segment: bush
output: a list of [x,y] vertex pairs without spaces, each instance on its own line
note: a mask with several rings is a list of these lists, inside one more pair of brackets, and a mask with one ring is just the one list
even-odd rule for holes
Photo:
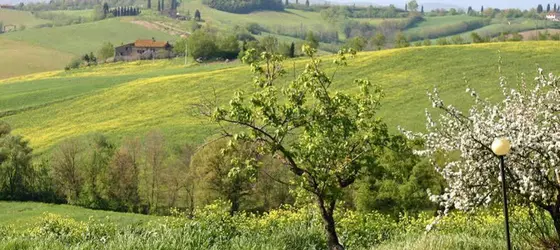
[[77,58],[73,58],[65,68],[65,70],[78,69],[80,66],[82,62],[82,59],[79,57],[75,57]]

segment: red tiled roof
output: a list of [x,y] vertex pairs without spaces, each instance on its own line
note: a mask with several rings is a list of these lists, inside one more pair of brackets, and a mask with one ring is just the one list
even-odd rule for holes
[[163,48],[167,46],[168,44],[167,42],[163,41],[144,40],[136,40],[134,44],[135,47],[139,47],[156,48]]

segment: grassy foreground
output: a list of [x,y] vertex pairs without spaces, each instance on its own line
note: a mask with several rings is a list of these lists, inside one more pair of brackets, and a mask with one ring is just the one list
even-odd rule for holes
[[[181,212],[169,217],[148,216],[98,211],[65,205],[51,205],[35,203],[0,202],[0,249],[178,249],[326,249],[326,244],[322,230],[321,219],[314,207],[288,208],[272,211],[263,215],[249,215],[241,213],[230,218],[225,205],[218,203],[211,205],[197,211],[192,219],[188,219]],[[499,208],[480,211],[475,214],[455,213],[441,220],[428,234],[424,228],[434,220],[430,215],[424,214],[414,218],[403,216],[398,222],[391,218],[375,212],[364,214],[348,211],[341,211],[336,215],[338,223],[338,232],[342,242],[349,249],[505,249],[501,212]],[[514,245],[517,249],[528,249],[534,247],[531,241],[526,241],[523,236],[533,236],[526,209],[514,209],[511,216]]]
[[[212,98],[216,94],[220,103],[226,103],[237,89],[252,90],[251,77],[248,67],[237,64],[214,64],[184,68],[179,61],[164,61],[106,65],[76,71],[44,73],[0,81],[1,100],[0,113],[1,118],[11,124],[16,134],[20,134],[29,139],[33,147],[39,152],[47,150],[66,138],[82,136],[93,133],[103,133],[114,139],[144,134],[153,129],[161,130],[171,143],[200,143],[216,132],[206,119],[193,115],[195,111],[192,105]],[[437,46],[361,53],[349,61],[349,66],[338,71],[335,82],[337,88],[344,91],[354,91],[353,79],[365,78],[381,86],[385,93],[380,116],[394,129],[399,126],[416,131],[424,130],[424,109],[431,107],[425,92],[437,85],[443,98],[466,108],[471,98],[464,93],[467,86],[474,88],[484,97],[499,98],[498,84],[500,75],[506,76],[512,84],[518,83],[523,72],[529,80],[533,77],[539,65],[552,73],[559,68],[560,63],[555,59],[560,50],[557,42],[522,42],[518,43],[500,43],[441,47]],[[290,81],[293,76],[293,63],[289,61],[285,63],[289,73],[285,80]],[[294,60],[297,69],[301,69],[307,61],[303,59]],[[502,59],[501,74],[498,70],[500,55]]]

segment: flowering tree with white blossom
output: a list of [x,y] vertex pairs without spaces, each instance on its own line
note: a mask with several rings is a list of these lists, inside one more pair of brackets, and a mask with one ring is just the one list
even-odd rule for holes
[[500,78],[500,85],[504,99],[496,103],[483,99],[473,89],[466,89],[474,100],[474,104],[467,112],[463,112],[453,105],[446,105],[439,95],[437,89],[428,94],[434,108],[442,111],[438,119],[434,120],[427,110],[427,133],[404,132],[409,138],[422,138],[425,142],[425,149],[416,153],[427,156],[446,155],[447,163],[435,167],[448,183],[448,187],[442,195],[431,195],[432,200],[444,207],[446,213],[450,209],[471,210],[477,207],[488,205],[495,201],[501,201],[500,182],[499,159],[493,152],[490,146],[495,138],[504,137],[511,141],[512,147],[510,154],[506,156],[506,180],[508,184],[508,196],[523,204],[533,205],[548,212],[552,217],[557,234],[560,234],[560,78],[552,74],[544,75],[541,68],[534,82],[522,80],[520,85],[510,87],[504,77]]

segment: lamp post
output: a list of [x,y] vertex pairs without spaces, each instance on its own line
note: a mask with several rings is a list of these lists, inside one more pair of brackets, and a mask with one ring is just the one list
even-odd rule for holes
[[507,188],[505,174],[505,169],[504,156],[508,154],[511,148],[511,145],[508,139],[502,138],[498,138],[493,141],[491,148],[493,152],[500,158],[500,167],[502,187],[503,199],[503,205],[504,203],[503,211],[505,219],[504,224],[505,222],[506,235],[507,245],[507,249],[509,250],[513,249],[511,247],[510,233],[509,226],[508,206],[507,199]]

